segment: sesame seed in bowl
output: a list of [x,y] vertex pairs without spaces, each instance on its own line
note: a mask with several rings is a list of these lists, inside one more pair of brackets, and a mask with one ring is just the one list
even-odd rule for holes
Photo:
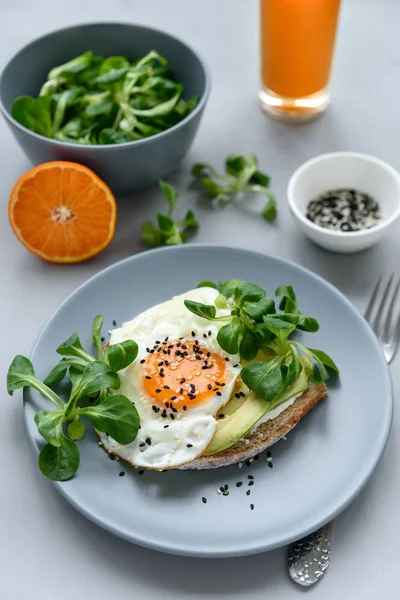
[[294,173],[289,181],[287,194],[290,211],[296,223],[304,234],[316,244],[334,252],[349,253],[364,250],[382,239],[394,227],[400,216],[400,175],[393,167],[381,160],[368,155],[349,152],[338,152],[319,156],[301,165]]

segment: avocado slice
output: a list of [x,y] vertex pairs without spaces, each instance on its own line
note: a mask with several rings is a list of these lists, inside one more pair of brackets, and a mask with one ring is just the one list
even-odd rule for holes
[[299,357],[303,367],[298,377],[288,388],[278,395],[271,402],[267,402],[257,397],[252,391],[248,396],[243,403],[231,414],[229,407],[230,403],[234,402],[234,398],[227,403],[223,410],[228,416],[218,422],[214,435],[204,454],[209,455],[214,454],[231,447],[247,434],[250,429],[267,413],[294,396],[307,390],[309,385],[309,377],[312,372],[312,365],[311,360],[304,356]]

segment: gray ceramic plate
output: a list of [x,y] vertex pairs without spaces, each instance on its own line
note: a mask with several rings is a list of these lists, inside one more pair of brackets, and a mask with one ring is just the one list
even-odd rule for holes
[[[83,514],[102,527],[130,541],[161,551],[194,556],[232,556],[256,553],[286,544],[322,525],[339,513],[355,498],[374,470],[387,443],[392,417],[392,395],[390,375],[378,342],[363,318],[344,296],[327,282],[297,265],[257,253],[219,246],[189,245],[153,251],[131,257],[112,266],[90,279],[68,298],[46,325],[33,349],[32,359],[39,377],[44,377],[56,361],[55,348],[75,330],[79,332],[84,343],[89,345],[91,321],[96,313],[104,314],[106,326],[111,327],[114,319],[119,323],[130,319],[150,306],[194,287],[201,279],[216,280],[237,277],[262,285],[272,292],[281,283],[292,284],[299,298],[301,309],[319,320],[321,328],[317,334],[304,334],[303,339],[313,347],[322,348],[332,356],[342,368],[340,382],[333,382],[328,398],[320,403],[287,437],[272,448],[274,468],[269,468],[265,455],[241,469],[236,466],[213,471],[146,473],[141,476],[135,471],[110,460],[98,446],[95,436],[89,433],[80,443],[81,466],[74,480],[55,484],[60,493]],[[42,441],[33,420],[35,410],[48,408],[47,401],[35,393],[25,392],[25,418],[28,432],[37,453]],[[229,484],[229,496],[217,495],[216,487]],[[248,489],[248,473],[254,476],[255,484]],[[238,480],[245,482],[239,489],[235,485]],[[126,477],[117,476],[123,467]],[[203,495],[209,500],[205,505],[202,501]]]

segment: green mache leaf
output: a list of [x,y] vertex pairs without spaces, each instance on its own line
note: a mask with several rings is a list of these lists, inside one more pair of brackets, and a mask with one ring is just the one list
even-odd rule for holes
[[105,353],[105,357],[109,364],[112,371],[117,372],[127,367],[136,359],[138,352],[138,346],[136,342],[132,340],[126,340],[121,343],[109,345]]
[[223,188],[211,179],[209,177],[203,176],[202,176],[200,180],[203,186],[207,192],[209,196],[213,199],[218,197],[219,195],[223,190]]
[[278,337],[282,337],[287,338],[296,328],[296,324],[293,324],[283,319],[277,314],[275,315],[263,315],[263,321],[267,328],[274,334]]
[[240,285],[246,283],[242,280],[238,279],[232,279],[228,280],[220,281],[218,285],[218,290],[219,288],[220,293],[228,299],[232,297],[234,293],[236,287]]
[[93,52],[88,51],[63,64],[53,68],[48,75],[48,79],[57,79],[61,77],[68,77],[72,75],[76,75],[80,73],[86,69],[91,65],[93,58]]
[[244,301],[243,305],[243,309],[248,316],[252,319],[257,322],[262,320],[263,315],[268,314],[272,314],[276,312],[275,303],[273,299],[263,296],[258,302]]
[[274,334],[269,330],[263,322],[259,322],[261,323],[256,323],[253,330],[255,334],[259,339],[260,340],[264,342],[268,342],[272,338]]
[[140,422],[138,413],[133,403],[122,394],[113,394],[104,399],[101,403],[96,405],[79,409],[79,414],[84,415],[90,418],[95,428],[102,432],[106,432],[116,441],[121,444],[129,444],[136,439]]
[[257,302],[261,300],[266,294],[265,290],[264,290],[259,286],[255,284],[247,283],[241,283],[235,287],[234,294],[235,303],[241,307],[243,306],[244,302]]
[[174,210],[176,202],[178,196],[178,192],[177,188],[176,188],[165,181],[161,180],[160,179],[159,184],[162,193],[169,203],[169,207],[168,216],[171,216]]
[[147,221],[143,223],[141,231],[142,238],[148,247],[156,247],[162,245],[163,241],[163,237],[160,230],[158,228],[152,221]]
[[94,101],[87,104],[84,110],[84,115],[87,117],[97,117],[101,115],[105,115],[110,113],[114,106],[114,101],[109,98],[102,98],[97,101]]
[[178,245],[184,243],[186,238],[183,232],[178,232],[180,231],[176,228],[174,232],[165,239],[165,243],[168,245]]
[[111,69],[106,72],[104,72],[93,79],[91,83],[94,85],[106,86],[114,84],[124,79],[128,71],[128,67],[123,67],[121,68],[115,68]]
[[191,175],[196,178],[209,177],[213,176],[218,178],[219,176],[218,172],[209,164],[207,163],[197,163],[192,166],[191,173]]
[[250,180],[250,183],[252,183],[260,185],[267,188],[270,182],[270,177],[267,175],[259,171],[256,171],[252,176]]
[[185,300],[184,303],[187,309],[194,314],[209,320],[216,320],[216,310],[215,306],[211,305],[206,305],[195,301]]
[[129,132],[115,131],[111,128],[103,128],[99,133],[98,138],[99,144],[105,145],[114,144],[118,144],[130,142],[135,141],[144,137],[136,132]]
[[184,221],[180,223],[182,226],[188,229],[197,229],[199,226],[196,216],[193,210],[188,210],[185,217]]
[[214,282],[206,280],[202,280],[204,281],[199,282],[197,286],[196,286],[197,288],[208,287],[218,290],[218,288],[216,284]]
[[246,167],[246,161],[244,156],[239,155],[235,154],[230,154],[227,158],[225,162],[225,169],[227,173],[236,177],[243,172]]
[[96,350],[98,359],[101,360],[103,356],[103,351],[101,339],[101,333],[103,322],[103,315],[97,315],[94,319],[92,325],[92,343]]
[[274,198],[270,197],[264,207],[262,214],[265,220],[269,221],[267,222],[272,222],[276,219],[277,215],[277,210],[276,203]]
[[84,350],[80,341],[78,334],[74,333],[64,342],[57,348],[56,352],[63,356],[76,356],[90,362],[96,359]]
[[112,56],[102,60],[101,64],[99,68],[99,72],[101,75],[106,74],[112,71],[123,69],[130,69],[130,64],[127,58],[123,56]]
[[52,136],[52,125],[51,112],[52,98],[48,96],[44,96],[36,98],[28,96],[22,96],[14,100],[11,110],[12,117],[22,125],[28,129],[40,135],[51,138]]
[[285,389],[291,385],[299,375],[301,371],[302,367],[299,356],[295,347],[292,344],[290,348],[292,357],[287,370],[285,379],[283,387]]
[[242,336],[239,347],[239,351],[241,358],[247,361],[251,361],[257,356],[259,348],[258,339],[256,335],[252,331],[245,329]]
[[139,109],[131,108],[134,115],[145,117],[153,117],[168,114],[173,109],[179,98],[183,90],[183,86],[179,86],[179,91],[172,98],[164,102],[158,104],[152,108],[148,109]]
[[34,417],[34,420],[37,426],[37,428],[41,436],[49,443],[57,447],[61,446],[61,442],[51,434],[54,429],[64,420],[64,410],[55,410],[51,412],[41,410],[36,413]]
[[31,387],[41,393],[60,409],[64,410],[64,403],[54,391],[38,379],[35,376],[33,366],[29,359],[21,355],[17,355],[13,360],[9,368],[7,375],[7,387],[8,393],[12,396],[14,391],[24,387]]
[[83,436],[85,431],[85,424],[77,419],[74,419],[68,426],[68,434],[71,440],[78,440],[82,439]]
[[298,324],[297,329],[310,332],[317,332],[319,329],[319,324],[317,320],[315,318],[309,317],[302,315],[300,319],[300,323]]
[[120,386],[120,381],[118,376],[115,372],[111,370],[109,365],[102,361],[93,361],[86,366],[79,380],[74,387],[66,410],[66,417],[68,417],[75,402],[79,399],[85,396],[91,396],[104,389],[118,389]]
[[157,219],[158,226],[162,233],[162,234],[167,235],[171,235],[174,231],[175,227],[175,223],[174,222],[169,216],[158,213],[156,217]]
[[78,446],[73,442],[61,434],[59,441],[61,446],[57,447],[47,442],[40,450],[38,461],[39,467],[42,473],[48,478],[54,481],[65,481],[71,479],[79,468],[80,459]]
[[[293,345],[301,349],[306,355],[310,356],[314,363],[314,368],[312,376],[313,381],[318,384],[326,381],[329,376],[327,371],[319,355],[318,355],[320,351],[317,351],[317,354],[312,350],[304,346],[298,342],[292,342],[292,346]],[[330,362],[332,360],[324,353],[322,353]],[[337,370],[337,366],[332,362]]]
[[309,352],[311,352],[313,356],[313,357],[317,357],[322,363],[324,365],[334,371],[335,373],[340,374],[340,372],[339,368],[336,364],[331,357],[324,352],[320,350],[309,348],[307,348]]
[[275,296],[278,297],[283,296],[283,297],[279,305],[280,309],[288,313],[298,313],[298,304],[296,296],[292,286],[288,285],[280,285],[275,291]]
[[218,343],[224,351],[230,354],[237,354],[239,350],[239,337],[241,333],[242,329],[240,320],[238,317],[234,317],[228,324],[220,328],[217,335],[217,341]]
[[75,358],[63,358],[50,372],[44,380],[45,385],[52,385],[58,383],[63,380],[67,372],[68,368],[72,365],[75,365],[78,369],[80,366],[80,372],[82,373],[87,363],[81,359]]
[[282,356],[277,356],[270,360],[266,361],[253,363],[244,367],[241,372],[241,376],[244,383],[261,398],[265,401],[271,401],[281,390],[283,381],[282,380],[281,364],[282,360]]

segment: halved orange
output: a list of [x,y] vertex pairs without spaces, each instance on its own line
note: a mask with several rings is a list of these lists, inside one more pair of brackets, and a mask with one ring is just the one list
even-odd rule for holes
[[115,198],[106,184],[89,168],[73,162],[56,161],[42,164],[23,175],[14,186],[9,201],[9,221],[16,236],[28,250],[45,260],[57,263],[74,263],[88,260],[102,251],[111,241],[114,236],[117,212]]

